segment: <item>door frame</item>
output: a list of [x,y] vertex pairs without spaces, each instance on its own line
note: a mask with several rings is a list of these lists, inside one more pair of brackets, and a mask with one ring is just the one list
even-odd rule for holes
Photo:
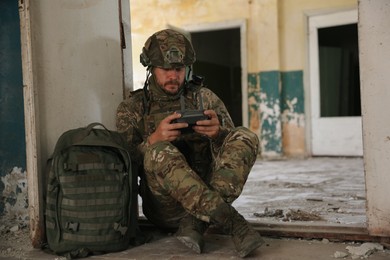
[[26,163],[28,194],[29,208],[30,226],[30,237],[34,248],[38,248],[41,242],[44,238],[43,213],[42,188],[41,178],[39,178],[40,166],[39,162],[41,158],[40,153],[38,136],[39,136],[38,98],[37,91],[34,85],[32,50],[31,19],[30,16],[30,0],[18,0],[20,20],[21,42],[22,72],[23,76],[23,90],[24,102],[25,124],[26,154]]
[[240,45],[241,67],[241,83],[242,105],[242,125],[246,127],[249,125],[248,120],[248,80],[247,76],[248,72],[247,67],[247,41],[246,37],[247,33],[247,29],[246,20],[242,19],[237,20],[232,20],[220,22],[213,23],[209,23],[190,25],[183,26],[182,29],[186,31],[191,33],[196,32],[203,32],[208,31],[240,28]]
[[[308,155],[339,155],[362,156],[363,154],[362,141],[347,152],[351,154],[343,154],[343,150],[340,154],[329,154],[324,150],[327,150],[326,146],[327,142],[324,142],[324,148],[314,147],[315,145],[314,138],[319,138],[318,131],[314,131],[314,123],[318,128],[318,125],[326,131],[335,135],[341,134],[338,130],[329,126],[331,120],[342,123],[360,125],[345,138],[362,138],[361,117],[333,117],[330,119],[320,119],[320,90],[319,67],[318,31],[319,28],[323,28],[345,24],[358,23],[358,13],[357,9],[353,8],[354,9],[335,10],[331,12],[321,13],[315,13],[307,14],[308,56],[308,66],[307,64],[308,77],[306,80],[308,86],[306,89],[307,96],[309,101],[306,105],[307,130],[306,139]],[[332,145],[329,141],[329,146],[333,146]]]

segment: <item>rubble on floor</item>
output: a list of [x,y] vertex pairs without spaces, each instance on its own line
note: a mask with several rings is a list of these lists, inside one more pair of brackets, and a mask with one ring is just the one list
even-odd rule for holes
[[265,208],[264,213],[253,213],[253,215],[259,218],[268,217],[272,217],[278,219],[282,219],[282,221],[312,221],[323,220],[323,218],[317,214],[315,213],[308,212],[300,209],[295,210],[290,208],[288,212],[284,214],[284,211],[281,209],[270,210],[267,208]]

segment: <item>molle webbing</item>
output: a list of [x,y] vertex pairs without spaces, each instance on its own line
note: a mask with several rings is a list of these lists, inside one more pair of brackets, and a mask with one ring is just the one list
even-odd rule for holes
[[109,164],[97,163],[86,163],[80,164],[64,163],[64,170],[79,171],[85,170],[102,169],[112,170],[123,171],[124,165],[122,164],[117,164],[113,163]]
[[63,238],[64,240],[75,241],[91,243],[102,242],[109,241],[118,238],[117,236],[111,234],[111,235],[92,236],[84,235],[73,234],[69,233],[65,233],[63,236]]
[[63,199],[62,204],[65,206],[70,206],[74,207],[74,206],[78,207],[83,206],[81,207],[92,206],[110,205],[122,203],[121,198],[119,197],[116,198],[112,198],[92,199],[85,199],[77,200],[67,199]]
[[127,249],[136,235],[137,223],[137,213],[134,209],[137,197],[136,177],[132,173],[131,160],[127,149],[122,146],[126,143],[117,132],[113,132],[106,129],[94,129],[97,124],[92,124],[85,128],[74,129],[64,133],[58,140],[51,160],[47,186],[46,203],[46,231],[49,248],[57,254],[63,255],[70,254],[76,256],[82,256],[81,252],[112,252]]

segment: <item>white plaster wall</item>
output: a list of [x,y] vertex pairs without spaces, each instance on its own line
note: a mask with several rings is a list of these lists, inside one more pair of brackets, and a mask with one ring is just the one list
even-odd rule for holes
[[131,79],[132,75],[123,69],[131,70],[131,62],[127,62],[124,66],[122,56],[131,60],[131,39],[125,36],[126,48],[122,53],[120,29],[120,17],[125,30],[130,30],[129,3],[124,0],[120,0],[124,8],[120,16],[119,1],[105,0],[41,0],[37,1],[19,0],[19,8],[21,20],[21,31],[26,137],[26,144],[30,225],[32,243],[34,247],[39,247],[43,238],[43,192],[46,161],[52,153],[57,140],[62,133],[70,129],[82,127],[94,122],[100,122],[110,129],[115,129],[115,112],[118,105],[123,99],[124,88],[131,89]]
[[390,118],[388,112],[390,108],[389,104],[390,96],[390,90],[389,86],[390,78],[389,70],[390,66],[390,32],[388,29],[390,22],[390,1],[386,0],[359,0],[359,37],[360,59],[361,90],[362,104],[363,134],[363,143],[365,167],[366,188],[367,196],[367,208],[368,230],[371,235],[390,236],[390,207],[389,198],[390,176],[389,172],[390,166]]
[[301,70],[305,68],[306,60],[308,51],[307,40],[307,16],[310,15],[330,13],[336,11],[353,9],[357,8],[357,0],[292,0],[279,0],[278,3],[279,12],[280,56],[280,68],[282,71]]
[[32,45],[34,76],[34,87],[37,94],[39,123],[38,124],[42,161],[46,160],[53,150],[55,143],[60,135],[65,131],[72,128],[81,127],[95,121],[103,123],[110,129],[115,129],[115,109],[123,97],[123,83],[118,1],[106,0],[41,0],[31,2]]

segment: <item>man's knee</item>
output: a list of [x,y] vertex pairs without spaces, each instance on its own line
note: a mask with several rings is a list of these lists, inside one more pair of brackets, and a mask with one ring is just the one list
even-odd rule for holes
[[245,127],[236,127],[228,136],[225,141],[225,145],[228,145],[228,147],[233,146],[235,151],[243,150],[245,151],[249,151],[254,154],[253,155],[257,156],[259,147],[259,139],[257,135],[247,128]]
[[243,173],[228,169],[221,169],[214,173],[213,178],[210,183],[214,190],[218,192],[220,196],[224,199],[225,202],[231,203],[241,195],[241,194],[248,175],[247,172]]
[[257,148],[259,145],[259,139],[257,135],[246,127],[237,127],[234,132],[234,135],[239,136],[236,138],[238,138],[249,144],[257,149]]

